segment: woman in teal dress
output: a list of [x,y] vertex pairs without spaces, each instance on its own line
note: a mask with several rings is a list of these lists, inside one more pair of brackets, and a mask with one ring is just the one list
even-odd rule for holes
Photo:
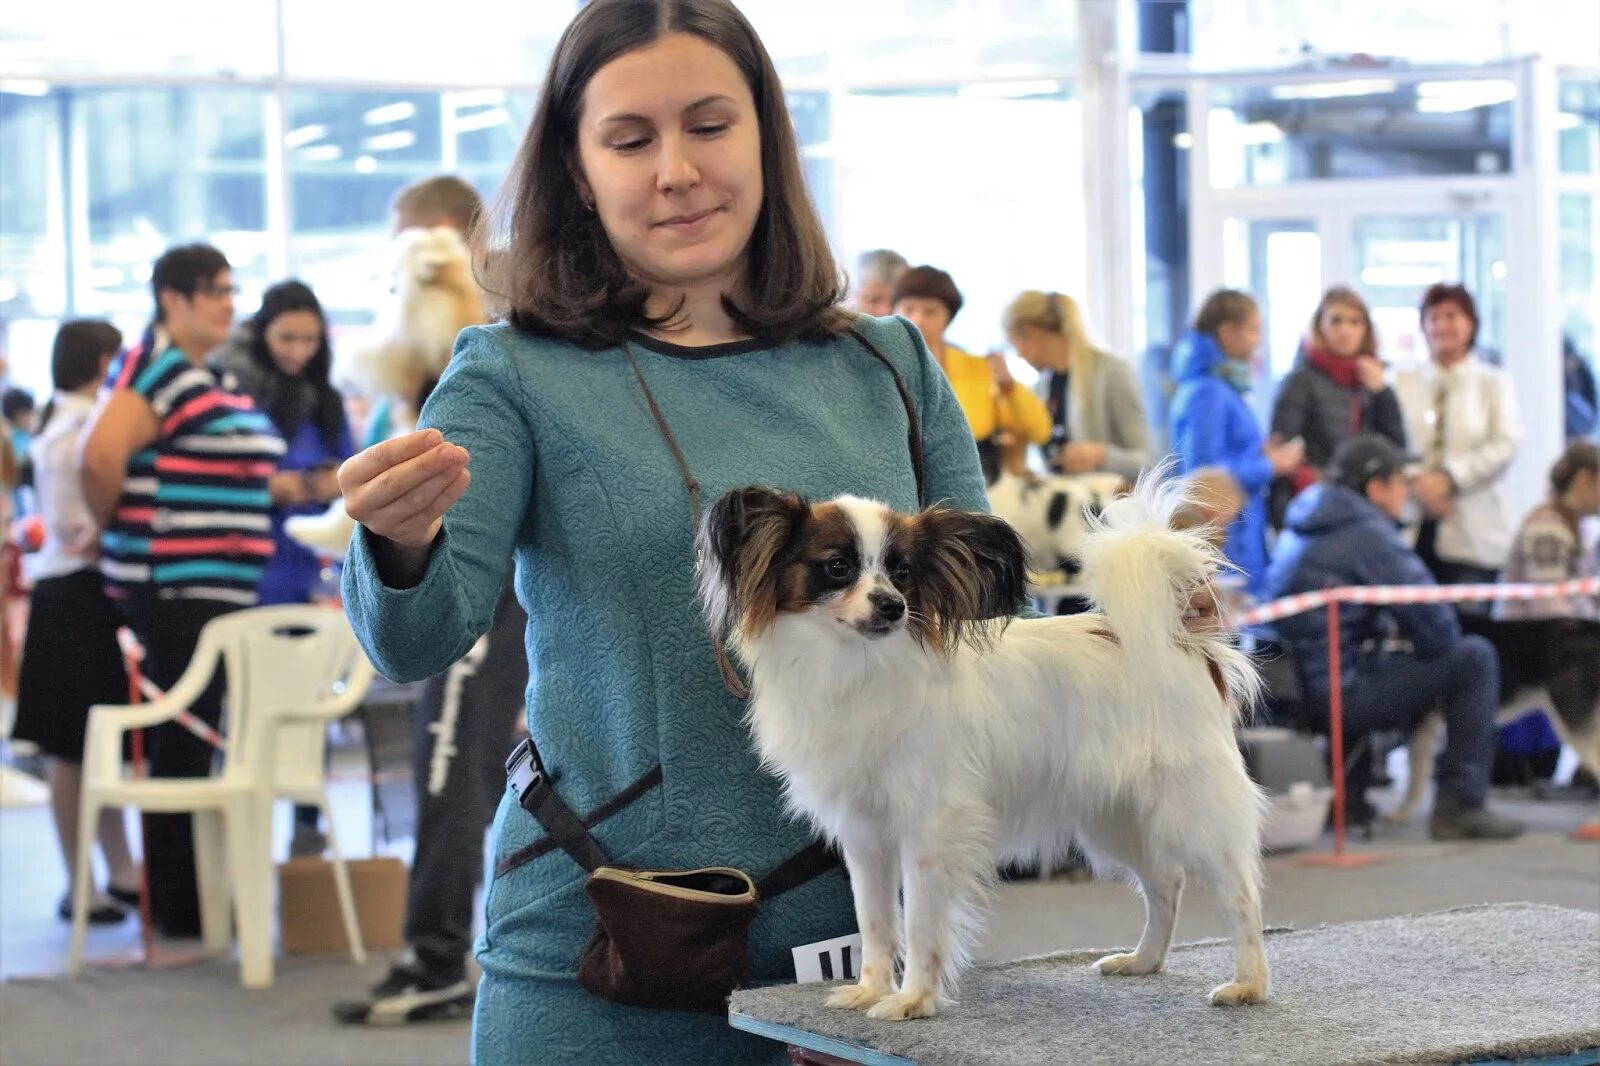
[[[615,863],[654,868],[739,867],[759,877],[808,844],[812,832],[785,812],[777,780],[760,769],[741,719],[744,706],[725,691],[696,602],[689,493],[629,359],[634,360],[708,506],[724,490],[753,482],[780,486],[820,499],[851,492],[913,511],[918,504],[906,406],[875,346],[902,377],[919,420],[928,499],[985,508],[974,442],[944,376],[905,320],[860,318],[842,310],[840,277],[806,190],[784,97],[769,57],[743,16],[726,0],[594,0],[575,17],[558,46],[496,225],[506,245],[487,288],[506,297],[507,322],[465,331],[415,433],[368,448],[340,471],[347,507],[360,524],[345,570],[346,608],[376,666],[397,681],[425,677],[456,661],[488,626],[508,560],[529,619],[528,729],[566,804],[584,814],[639,783],[643,794],[593,829]],[[782,1061],[782,1047],[732,1030],[724,1017],[616,1005],[584,991],[575,974],[594,921],[582,867],[557,848],[515,863],[544,833],[508,792],[497,816],[473,1043],[477,1063],[709,1063]],[[794,980],[791,948],[855,931],[849,884],[837,868],[763,904],[749,937],[754,980]]]

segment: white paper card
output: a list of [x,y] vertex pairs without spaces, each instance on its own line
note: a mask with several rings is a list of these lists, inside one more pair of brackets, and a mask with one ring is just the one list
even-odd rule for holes
[[792,948],[795,965],[797,983],[809,983],[837,980],[855,980],[859,979],[862,941],[859,933]]

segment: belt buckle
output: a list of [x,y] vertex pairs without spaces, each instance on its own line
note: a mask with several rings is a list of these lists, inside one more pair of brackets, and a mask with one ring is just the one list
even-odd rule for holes
[[548,778],[530,738],[524,737],[513,750],[505,764],[509,787],[517,794],[520,805],[527,807],[534,790]]

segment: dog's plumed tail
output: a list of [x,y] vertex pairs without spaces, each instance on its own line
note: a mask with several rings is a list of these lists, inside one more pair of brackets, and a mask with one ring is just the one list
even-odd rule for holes
[[1174,518],[1190,501],[1187,483],[1170,477],[1170,464],[1165,464],[1143,474],[1130,494],[1116,498],[1099,516],[1091,516],[1082,551],[1084,584],[1096,608],[1103,613],[1115,637],[1128,650],[1131,660],[1156,670],[1175,653],[1199,653],[1212,662],[1214,679],[1234,714],[1243,714],[1255,703],[1260,689],[1259,675],[1246,656],[1237,650],[1220,627],[1187,627],[1184,619],[1192,598],[1228,565],[1202,530],[1173,529]]

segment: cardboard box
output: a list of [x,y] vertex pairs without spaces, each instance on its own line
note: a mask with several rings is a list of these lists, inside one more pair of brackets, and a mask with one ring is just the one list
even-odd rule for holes
[[[330,861],[319,857],[300,857],[279,864],[279,909],[281,944],[285,954],[348,950]],[[346,860],[358,920],[367,950],[396,950],[403,946],[403,926],[409,872],[404,863],[393,857]]]

